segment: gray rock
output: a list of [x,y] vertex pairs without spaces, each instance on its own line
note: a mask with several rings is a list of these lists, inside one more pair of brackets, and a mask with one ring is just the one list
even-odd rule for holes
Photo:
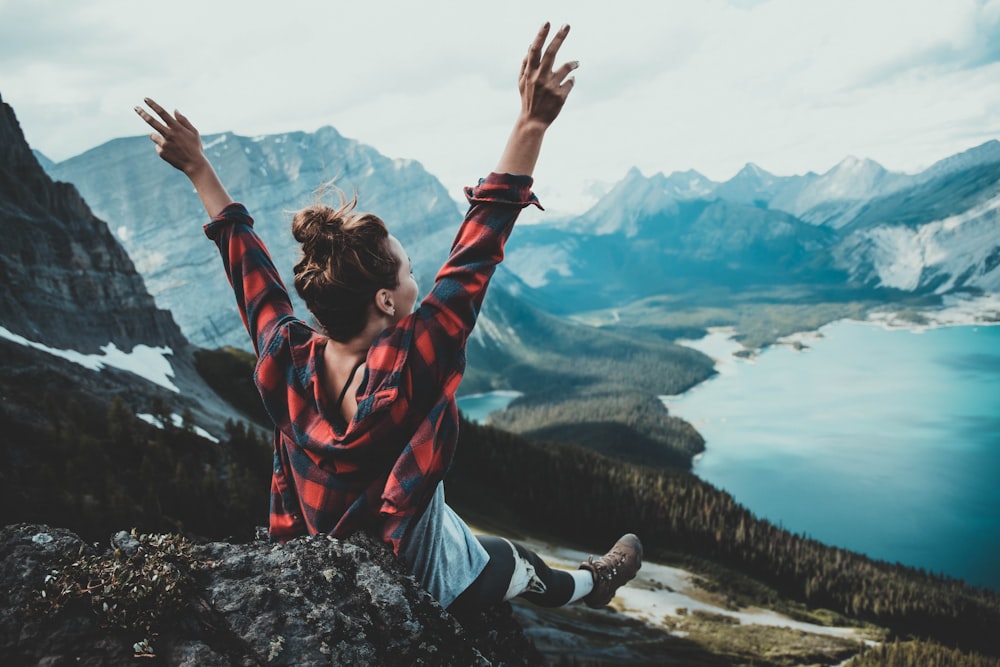
[[[301,538],[281,546],[261,541],[246,544],[212,543],[190,545],[191,561],[181,606],[161,615],[148,630],[117,627],[80,597],[52,610],[53,585],[46,585],[46,576],[61,572],[76,558],[101,556],[129,568],[115,575],[123,578],[160,555],[143,537],[117,533],[108,548],[87,544],[68,530],[20,523],[0,530],[0,665],[134,665],[143,640],[155,657],[149,664],[198,665],[540,665],[544,660],[524,634],[506,604],[461,625],[420,588],[381,541],[361,533],[343,541],[324,536]],[[45,533],[49,541],[34,538]]]

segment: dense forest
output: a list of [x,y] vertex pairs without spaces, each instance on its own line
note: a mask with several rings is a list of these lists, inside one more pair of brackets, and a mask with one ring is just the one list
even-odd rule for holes
[[694,455],[704,451],[704,439],[688,422],[669,415],[661,402],[655,396],[621,388],[615,391],[568,392],[556,395],[532,394],[514,401],[509,408],[491,417],[491,424],[499,428],[524,435],[529,438],[579,444],[604,454],[636,463],[689,469]]
[[[504,305],[504,323],[518,332],[487,351],[472,349],[469,356],[470,367],[462,388],[474,392],[512,388],[526,394],[500,416],[502,428],[532,437],[584,444],[607,454],[640,463],[690,468],[692,456],[703,450],[704,443],[699,433],[681,420],[667,416],[657,396],[681,393],[715,373],[712,360],[700,352],[671,342],[662,331],[617,330],[568,323],[496,293]],[[694,335],[705,331],[684,329]]]
[[272,454],[270,442],[261,436],[258,429],[239,422],[229,422],[225,439],[220,443],[213,443],[196,434],[187,418],[176,426],[169,410],[161,406],[153,416],[159,428],[138,419],[121,396],[106,406],[86,395],[68,390],[49,390],[37,398],[48,420],[26,419],[6,402],[0,403],[0,499],[0,523],[39,522],[72,529],[86,539],[103,540],[116,531],[136,527],[143,532],[177,532],[211,538],[250,539],[257,526],[266,525]]

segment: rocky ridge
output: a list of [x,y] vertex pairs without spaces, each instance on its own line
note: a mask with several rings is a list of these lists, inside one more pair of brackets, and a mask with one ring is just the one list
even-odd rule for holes
[[[21,524],[0,529],[0,661],[5,665],[135,665],[137,657],[151,658],[151,664],[215,666],[248,665],[531,665],[544,663],[505,605],[461,625],[423,591],[384,545],[363,533],[342,541],[323,536],[296,539],[282,546],[266,542],[190,544],[177,536],[151,536],[119,532],[107,546],[86,543],[70,531],[43,525]],[[77,581],[91,592],[62,596],[68,581]]]

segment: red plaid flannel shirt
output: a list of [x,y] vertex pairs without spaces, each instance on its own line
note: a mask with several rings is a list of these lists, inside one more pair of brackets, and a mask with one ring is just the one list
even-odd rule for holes
[[450,466],[457,441],[459,423],[455,395],[465,369],[465,344],[474,326],[490,278],[503,256],[503,246],[522,207],[539,202],[531,192],[531,177],[494,174],[465,190],[471,206],[431,291],[414,313],[380,335],[368,351],[365,377],[357,395],[358,412],[346,428],[332,398],[325,395],[319,373],[327,339],[294,315],[288,294],[263,243],[252,229],[253,221],[243,204],[230,204],[204,228],[207,236],[217,243],[240,310],[258,356],[254,380],[275,427],[269,535],[280,542],[303,534],[328,533],[342,538],[363,527],[375,527],[398,554],[412,519],[418,517]]

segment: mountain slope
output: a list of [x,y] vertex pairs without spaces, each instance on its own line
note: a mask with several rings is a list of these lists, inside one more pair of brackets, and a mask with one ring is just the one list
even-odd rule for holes
[[[228,133],[204,137],[206,150],[230,191],[248,206],[256,221],[256,229],[267,244],[287,285],[292,285],[291,269],[299,251],[290,233],[291,212],[313,202],[317,188],[334,178],[351,195],[353,189],[359,193],[361,210],[376,210],[414,258],[419,279],[427,285],[443,260],[461,213],[441,185],[415,162],[390,159],[325,127],[312,134],[299,132],[250,138]],[[101,217],[108,219],[162,308],[169,308],[192,343],[210,347],[230,345],[246,349],[250,346],[214,246],[200,231],[207,219],[186,178],[159,160],[146,136],[114,140],[49,168],[52,177],[74,183]]]
[[179,347],[186,344],[168,312],[156,309],[129,257],[113,239],[104,223],[95,217],[72,185],[52,184],[28,148],[10,106],[5,104],[0,109],[0,233],[4,240],[0,261],[0,278],[6,287],[0,295],[0,323],[10,331],[47,345],[94,353],[109,342],[126,351],[140,343],[155,346]]
[[[203,381],[196,371],[191,347],[167,310],[158,309],[126,252],[111,234],[106,224],[94,215],[72,184],[53,183],[32,154],[11,108],[4,103],[0,108],[0,233],[5,241],[0,246],[0,277],[6,286],[0,294],[0,355],[3,361],[0,379],[5,419],[35,428],[51,427],[58,419],[44,399],[47,394],[63,413],[76,393],[88,409],[102,415],[113,398],[124,398],[131,414],[188,413],[203,433],[220,435],[233,412]],[[25,444],[13,436],[4,444],[17,450]],[[35,448],[32,456],[45,454]]]
[[[1000,293],[1000,164],[989,167],[979,167],[960,173],[963,183],[976,185],[968,192],[933,188],[938,179],[918,188],[900,193],[901,202],[875,202],[871,208],[856,219],[847,235],[834,251],[838,264],[848,270],[854,282],[915,292],[932,291],[938,293],[969,289]],[[958,198],[957,202],[947,203],[949,196]],[[951,175],[939,180],[952,181]]]

